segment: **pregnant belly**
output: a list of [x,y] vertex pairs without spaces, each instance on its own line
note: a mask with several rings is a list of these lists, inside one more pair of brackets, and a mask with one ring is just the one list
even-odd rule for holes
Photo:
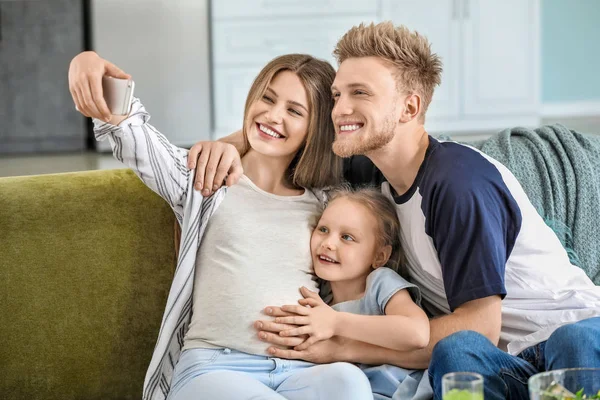
[[202,293],[195,293],[191,326],[186,337],[186,342],[195,342],[200,348],[203,343],[215,347],[229,348],[247,353],[265,355],[269,344],[258,340],[258,332],[253,326],[257,320],[271,320],[269,316],[263,313],[264,308],[268,306],[279,306],[287,304],[297,304],[298,300],[302,297],[299,291],[300,286],[305,286],[312,290],[316,290],[316,284],[309,277],[296,286],[297,280],[291,284],[287,283],[264,285],[255,282],[245,285],[234,285],[228,289],[224,287],[218,290],[216,284],[209,287],[202,287]]

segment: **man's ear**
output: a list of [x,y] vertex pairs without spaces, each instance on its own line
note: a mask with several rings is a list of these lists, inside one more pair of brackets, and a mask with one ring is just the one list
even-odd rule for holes
[[418,116],[421,110],[421,99],[420,95],[414,93],[404,98],[404,106],[403,111],[400,117],[400,122],[405,123],[409,122],[414,119]]
[[372,269],[376,269],[386,264],[388,261],[391,255],[392,251],[392,247],[391,245],[381,246],[380,248],[375,255],[372,265]]

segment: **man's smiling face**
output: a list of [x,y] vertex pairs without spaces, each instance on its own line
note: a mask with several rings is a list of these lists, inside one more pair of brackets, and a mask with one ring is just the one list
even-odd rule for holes
[[333,147],[334,153],[342,157],[347,157],[357,154],[365,154],[381,148],[391,141],[398,125],[401,112],[400,94],[391,69],[384,61],[376,57],[362,57],[360,58],[348,58],[341,63],[332,86],[332,94],[334,102],[332,117],[336,132],[336,137]]

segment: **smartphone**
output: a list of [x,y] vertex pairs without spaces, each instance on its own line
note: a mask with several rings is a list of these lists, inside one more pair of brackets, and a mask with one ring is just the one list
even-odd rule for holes
[[103,96],[112,115],[126,115],[129,113],[134,91],[134,81],[130,79],[121,79],[105,76],[102,79]]

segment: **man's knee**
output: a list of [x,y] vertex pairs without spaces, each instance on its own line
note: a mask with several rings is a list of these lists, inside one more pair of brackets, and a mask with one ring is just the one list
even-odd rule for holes
[[552,351],[552,349],[562,351],[576,351],[579,349],[583,349],[584,346],[590,346],[599,345],[600,318],[593,318],[575,323],[564,325],[556,329],[548,339],[546,345],[546,351]]
[[497,349],[489,339],[480,333],[473,331],[459,331],[441,340],[434,346],[431,359],[429,366],[429,375],[430,383],[437,396],[441,396],[441,382],[443,375],[453,372],[465,371],[476,372],[484,374],[483,370],[486,366],[482,362],[482,358],[485,354],[490,355]]
[[431,365],[435,364],[444,363],[451,361],[456,362],[470,355],[477,355],[482,348],[488,347],[493,345],[489,339],[478,332],[465,330],[454,333],[439,341],[434,347],[432,352]]

